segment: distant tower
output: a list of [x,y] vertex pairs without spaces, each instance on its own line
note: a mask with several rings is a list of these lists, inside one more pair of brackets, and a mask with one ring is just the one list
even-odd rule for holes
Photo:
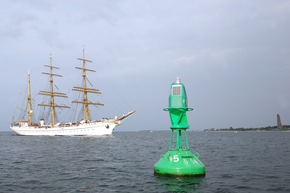
[[282,129],[283,127],[281,121],[280,116],[281,115],[277,114],[277,127],[278,129]]

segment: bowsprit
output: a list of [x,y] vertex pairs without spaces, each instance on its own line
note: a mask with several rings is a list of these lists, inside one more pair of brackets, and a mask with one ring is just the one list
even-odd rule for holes
[[179,176],[201,176],[205,175],[205,167],[203,163],[199,160],[199,154],[196,152],[191,154],[188,139],[186,131],[190,127],[187,120],[186,112],[194,110],[192,108],[188,108],[187,103],[187,97],[185,87],[180,81],[178,77],[176,82],[172,83],[170,91],[169,100],[169,108],[164,109],[164,111],[169,111],[170,118],[171,122],[171,135],[170,140],[169,151],[161,156],[160,160],[154,165],[154,173],[158,175]]

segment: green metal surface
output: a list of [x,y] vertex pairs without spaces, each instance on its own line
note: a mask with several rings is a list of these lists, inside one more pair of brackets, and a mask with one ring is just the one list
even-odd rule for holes
[[199,155],[198,153],[192,153],[188,150],[169,150],[166,154],[162,155],[161,154],[161,159],[155,164],[154,169],[154,173],[158,175],[179,176],[201,176],[205,175],[205,167],[203,163],[198,159]]
[[171,123],[171,127],[170,127],[172,131],[170,139],[169,151],[165,154],[161,156],[160,160],[155,164],[154,169],[154,173],[159,175],[180,176],[188,176],[205,175],[205,167],[203,163],[198,159],[200,154],[196,153],[192,154],[189,150],[190,148],[186,131],[190,127],[187,120],[186,112],[194,109],[187,107],[187,97],[185,88],[178,78],[175,83],[172,83],[169,98],[169,108],[164,109],[164,111],[169,111],[170,119]]

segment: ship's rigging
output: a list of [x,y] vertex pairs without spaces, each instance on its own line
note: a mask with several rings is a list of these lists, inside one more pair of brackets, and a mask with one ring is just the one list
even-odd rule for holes
[[82,71],[82,78],[83,76],[82,82],[82,86],[74,86],[72,90],[78,92],[82,93],[83,96],[81,100],[75,100],[71,102],[74,103],[81,104],[83,105],[84,115],[84,119],[86,123],[89,122],[90,112],[89,106],[92,105],[98,106],[102,106],[105,105],[99,102],[93,102],[89,100],[88,95],[89,93],[94,94],[101,94],[101,92],[97,89],[90,87],[88,87],[88,82],[91,86],[92,85],[89,81],[87,77],[87,72],[96,72],[95,70],[89,69],[87,67],[87,61],[88,63],[92,62],[92,61],[85,59],[85,53],[83,49],[83,56],[82,58],[78,58],[78,60],[81,60],[83,65],[81,66],[83,67],[74,67],[77,69]]
[[44,90],[39,91],[38,95],[42,95],[50,97],[50,99],[49,103],[42,103],[37,105],[39,106],[50,107],[51,119],[51,127],[54,127],[56,122],[55,123],[56,112],[56,108],[70,108],[69,106],[63,105],[57,105],[55,102],[55,97],[58,97],[67,98],[67,96],[65,93],[59,92],[55,92],[54,89],[54,78],[52,77],[62,77],[61,75],[53,73],[54,68],[55,69],[59,69],[58,67],[54,66],[52,66],[52,55],[50,55],[50,65],[44,65],[44,66],[49,68],[49,72],[42,72],[42,74],[50,76],[49,77],[49,89],[48,91]]

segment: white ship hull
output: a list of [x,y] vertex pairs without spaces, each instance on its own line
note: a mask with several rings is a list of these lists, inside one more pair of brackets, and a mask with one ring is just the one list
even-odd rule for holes
[[96,136],[111,135],[114,129],[118,124],[117,124],[112,121],[113,122],[101,122],[87,123],[81,124],[77,126],[58,126],[53,128],[49,127],[35,127],[24,125],[11,126],[10,128],[14,131],[19,135],[43,136]]
[[100,121],[93,121],[86,123],[82,121],[77,123],[68,122],[70,123],[57,124],[52,129],[51,125],[46,125],[42,122],[34,126],[30,126],[25,122],[21,122],[10,124],[10,128],[19,135],[45,136],[96,136],[111,135],[115,127],[121,124],[122,121],[134,113],[136,111],[131,111],[126,114],[118,118],[112,119],[107,119]]

